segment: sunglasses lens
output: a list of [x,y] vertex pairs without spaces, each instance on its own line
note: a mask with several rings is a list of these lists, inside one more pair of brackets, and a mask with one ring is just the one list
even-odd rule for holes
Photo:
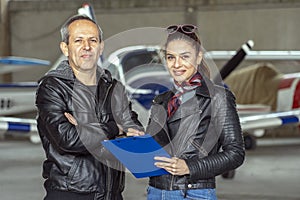
[[183,31],[186,33],[194,33],[196,29],[196,27],[192,25],[185,25],[180,28],[182,28],[182,32]]
[[178,27],[179,26],[174,25],[170,25],[172,26],[167,27],[167,30],[169,34],[171,34],[177,31]]

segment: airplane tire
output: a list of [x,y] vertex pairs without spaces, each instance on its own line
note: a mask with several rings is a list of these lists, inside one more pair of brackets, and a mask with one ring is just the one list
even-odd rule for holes
[[235,175],[235,170],[230,170],[230,171],[223,173],[222,176],[224,179],[233,179]]
[[38,134],[32,134],[32,136],[31,134],[29,138],[31,143],[36,144],[40,144],[41,142],[40,138]]
[[248,150],[253,150],[255,149],[257,145],[256,138],[254,136],[250,135],[245,135],[244,138],[245,149]]

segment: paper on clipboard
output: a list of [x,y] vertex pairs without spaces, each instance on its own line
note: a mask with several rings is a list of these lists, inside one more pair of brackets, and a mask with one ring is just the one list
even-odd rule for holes
[[141,136],[137,136],[124,138],[120,138],[113,140],[107,140],[102,142],[103,146],[111,152],[136,178],[141,178],[166,174],[170,174],[166,170],[159,168],[154,165],[155,161],[153,157],[158,156],[170,157],[170,155],[153,139],[151,135],[147,134]]

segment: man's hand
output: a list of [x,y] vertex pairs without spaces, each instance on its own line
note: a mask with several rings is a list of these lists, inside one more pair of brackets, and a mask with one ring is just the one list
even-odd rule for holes
[[66,118],[67,118],[70,123],[76,126],[78,125],[78,124],[75,118],[69,113],[65,112],[64,114]]
[[128,136],[140,136],[146,134],[142,131],[141,131],[131,128],[129,128],[127,133],[125,134]]

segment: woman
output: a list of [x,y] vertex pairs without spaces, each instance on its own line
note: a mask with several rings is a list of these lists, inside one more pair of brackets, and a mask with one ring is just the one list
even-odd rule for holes
[[167,28],[168,34],[167,40],[165,46],[165,51],[166,65],[174,82],[174,90],[166,92],[157,96],[153,101],[150,118],[146,132],[151,134],[168,152],[171,156],[171,158],[157,156],[155,165],[166,170],[169,174],[160,176],[150,177],[147,195],[148,200],[175,199],[217,199],[215,188],[215,178],[216,176],[238,167],[243,163],[245,154],[242,133],[236,108],[235,98],[229,90],[222,86],[214,84],[209,78],[207,68],[204,64],[203,53],[200,40],[196,33],[197,27],[192,25],[174,25]]

